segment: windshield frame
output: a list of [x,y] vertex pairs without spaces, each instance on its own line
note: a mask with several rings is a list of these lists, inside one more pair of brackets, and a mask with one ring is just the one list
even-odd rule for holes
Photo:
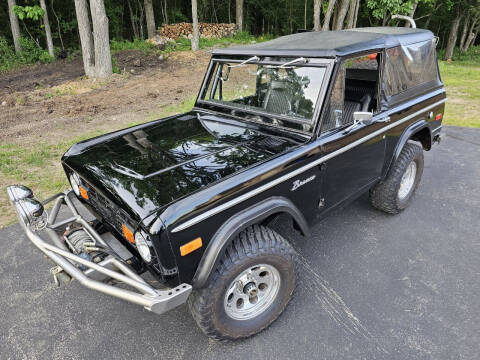
[[[228,116],[233,116],[245,122],[251,122],[279,129],[286,130],[309,135],[315,134],[319,122],[320,114],[325,97],[335,60],[336,59],[318,58],[306,58],[308,62],[304,64],[288,66],[289,67],[323,67],[325,71],[315,105],[311,121],[305,120],[292,116],[276,114],[265,111],[253,109],[245,109],[232,105],[215,102],[203,99],[206,95],[210,82],[215,75],[216,63],[242,63],[249,57],[241,56],[239,58],[221,57],[213,56],[210,61],[199,92],[195,102],[196,108],[211,110],[211,107],[217,108],[216,112],[222,113]],[[274,58],[283,59],[278,61],[270,60],[272,57],[266,57],[270,59],[265,61],[266,56],[259,56],[261,60],[249,62],[248,65],[270,65],[279,66],[286,63],[285,59],[295,58],[290,55],[286,56],[279,55]],[[272,123],[259,120],[257,121],[251,116],[244,117],[236,116],[231,113],[232,110],[243,113],[270,119]],[[281,120],[296,126],[305,124],[311,127],[309,130],[301,130],[292,126],[276,124],[276,120]]]

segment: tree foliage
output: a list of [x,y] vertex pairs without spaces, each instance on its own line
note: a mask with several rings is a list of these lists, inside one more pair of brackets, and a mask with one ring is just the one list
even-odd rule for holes
[[32,19],[36,21],[38,21],[44,15],[44,11],[41,7],[37,5],[31,6],[21,6],[18,5],[14,6],[14,11],[20,20],[28,19]]
[[[348,22],[356,18],[356,26],[403,26],[404,22],[390,19],[393,14],[410,14],[415,7],[414,17],[418,27],[430,29],[439,39],[439,48],[446,48],[451,30],[451,25],[460,9],[461,19],[458,27],[460,32],[455,39],[455,46],[467,45],[466,39],[473,45],[480,43],[480,5],[478,0],[360,0],[356,14],[349,14],[357,8],[351,4],[354,0],[323,0],[320,15],[320,26],[329,29],[336,27],[346,28]],[[243,30],[255,35],[270,34],[277,36],[289,34],[303,28],[314,29],[314,0],[243,0]],[[147,35],[147,27],[144,0],[104,0],[108,21],[110,40],[131,40],[135,38],[144,39]],[[53,41],[55,47],[71,51],[81,48],[73,0],[46,0],[47,10],[51,26]],[[42,48],[46,48],[45,32],[40,21],[44,13],[39,4],[39,0],[16,0],[15,12],[19,19],[22,36],[30,38],[39,44]],[[157,27],[165,23],[192,22],[192,0],[152,0],[155,23]],[[236,0],[198,0],[198,22],[236,22]],[[8,44],[13,44],[9,23],[7,2],[3,0],[0,4],[0,27],[0,37],[4,38]],[[350,5],[347,15],[341,14],[340,18],[345,17],[342,24],[336,24],[340,8],[348,2]],[[325,26],[325,17],[329,4],[333,3],[331,20]],[[465,27],[465,36],[461,33]]]

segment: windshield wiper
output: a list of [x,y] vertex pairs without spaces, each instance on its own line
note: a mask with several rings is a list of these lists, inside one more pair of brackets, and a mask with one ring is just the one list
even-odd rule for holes
[[295,64],[300,62],[304,64],[308,62],[308,61],[306,58],[302,57],[300,57],[280,65],[268,65],[265,67],[272,68],[279,68],[281,69],[291,67],[291,65]]
[[228,65],[228,68],[233,68],[243,66],[253,61],[258,61],[261,59],[257,56],[254,56],[238,64],[234,65]]
[[296,59],[295,59],[291,61],[285,63],[279,66],[279,68],[284,68],[288,66],[296,63],[301,62],[302,62],[304,65],[307,61],[308,60],[302,57],[301,57]]

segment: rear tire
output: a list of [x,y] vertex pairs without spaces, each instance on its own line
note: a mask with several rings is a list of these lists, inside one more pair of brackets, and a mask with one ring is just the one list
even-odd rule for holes
[[254,335],[269,326],[283,311],[291,298],[295,285],[295,263],[296,253],[289,243],[281,236],[269,228],[257,224],[240,233],[227,248],[220,262],[204,288],[194,290],[189,299],[189,306],[192,314],[198,325],[207,336],[219,340],[244,338]]
[[414,195],[423,174],[424,162],[423,152],[422,148],[415,144],[410,143],[406,143],[403,148],[398,158],[391,167],[387,176],[383,181],[373,187],[370,192],[370,200],[372,205],[378,209],[391,214],[397,214],[406,208],[412,199]]

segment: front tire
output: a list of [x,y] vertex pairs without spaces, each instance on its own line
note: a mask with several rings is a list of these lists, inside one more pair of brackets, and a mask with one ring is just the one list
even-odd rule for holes
[[244,338],[255,334],[266,328],[281,314],[291,298],[295,285],[295,252],[289,243],[282,237],[272,230],[263,226],[255,225],[241,232],[227,248],[225,253],[206,286],[193,292],[189,299],[189,304],[191,312],[198,325],[207,336],[219,340]]
[[397,214],[406,208],[410,202],[417,188],[423,174],[424,162],[423,152],[422,148],[415,144],[410,143],[406,143],[403,148],[397,160],[392,165],[386,178],[381,182],[373,187],[370,193],[370,200],[372,205],[378,209],[391,214]]

